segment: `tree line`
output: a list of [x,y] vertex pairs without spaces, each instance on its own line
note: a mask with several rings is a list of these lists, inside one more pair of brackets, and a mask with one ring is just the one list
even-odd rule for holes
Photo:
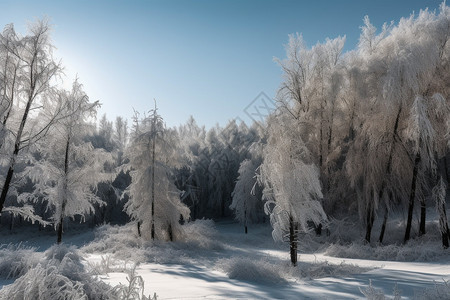
[[[352,220],[361,227],[365,241],[383,243],[389,218],[394,213],[405,212],[404,244],[413,236],[413,217],[416,211],[419,217],[418,235],[426,235],[427,207],[434,206],[437,212],[443,247],[448,247],[450,235],[446,213],[446,191],[449,180],[448,159],[450,107],[448,101],[450,94],[450,8],[443,3],[437,12],[425,11],[400,20],[398,24],[385,24],[378,32],[366,16],[356,49],[343,53],[345,37],[339,37],[308,47],[300,34],[289,35],[285,58],[275,60],[283,71],[283,78],[276,96],[277,107],[263,123],[248,125],[231,120],[225,127],[217,126],[209,129],[199,126],[192,117],[186,123],[175,128],[167,128],[155,104],[149,112],[140,114],[136,112],[131,124],[119,116],[113,123],[103,116],[96,126],[95,115],[100,103],[89,100],[77,78],[69,92],[60,88],[62,66],[53,57],[48,22],[40,21],[32,25],[25,37],[17,34],[12,25],[7,25],[0,36],[0,177],[2,189],[0,204],[2,226],[18,218],[43,225],[53,225],[61,242],[64,223],[86,221],[91,224],[135,222],[138,235],[148,239],[175,240],[183,235],[182,222],[203,218],[235,218],[243,224],[247,234],[249,223],[265,223],[267,215],[273,227],[273,238],[290,243],[292,264],[296,264],[298,232],[315,229],[318,234],[328,226],[330,218],[360,217]],[[374,222],[381,222],[380,232],[373,233]]]

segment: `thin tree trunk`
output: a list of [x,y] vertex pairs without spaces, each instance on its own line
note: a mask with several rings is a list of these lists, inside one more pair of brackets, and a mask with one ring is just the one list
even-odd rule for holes
[[416,155],[414,163],[413,175],[411,187],[410,197],[409,202],[408,215],[405,234],[404,239],[404,243],[406,243],[410,238],[410,234],[411,230],[412,220],[414,205],[416,189],[417,177],[420,159],[420,154],[419,151]]
[[[3,209],[7,196],[14,173],[14,169],[17,157],[21,147],[21,141],[23,132],[34,97],[33,98],[34,92],[34,85],[32,80],[31,89],[28,98],[27,104],[25,108],[19,128],[16,137],[13,154],[11,159],[10,164],[3,188],[0,197],[0,214]],[[33,78],[33,76],[30,77]]]
[[61,213],[58,226],[57,237],[57,244],[60,244],[62,241],[63,227],[63,223],[65,214],[65,210],[67,202],[66,194],[68,189],[67,182],[67,178],[69,170],[69,160],[70,140],[70,136],[68,136],[66,144],[65,155],[64,171],[65,179],[64,177],[63,192],[63,196],[61,209]]
[[2,192],[0,196],[0,213],[3,209],[3,206],[6,200],[8,191],[13,177],[14,171],[15,160],[14,156],[11,162],[8,170],[7,175],[5,179],[5,182],[3,186]]
[[297,242],[298,244],[297,236],[298,226],[296,222],[294,222],[292,217],[291,215],[289,219],[290,225],[290,233],[289,237],[290,245],[290,252],[291,262],[293,266],[297,266]]
[[385,207],[383,221],[382,225],[378,242],[381,244],[383,243],[384,236],[387,222],[389,211],[387,205]]
[[246,202],[244,199],[244,220],[245,234],[249,233],[248,232],[247,223],[247,213]]
[[365,241],[369,244],[370,244],[371,238],[371,233],[374,221],[374,213],[373,200],[371,200],[370,202],[369,200],[368,207],[366,213],[366,232]]
[[169,222],[168,229],[169,240],[172,241],[174,240],[173,233],[172,224],[170,223]]
[[323,227],[322,223],[318,223],[320,224],[317,226],[316,225],[315,231],[317,236],[321,236],[322,232],[322,227]]
[[141,237],[141,228],[140,230],[141,226],[141,222],[139,221],[138,220],[137,225],[138,236]]
[[420,222],[419,231],[419,235],[424,235],[426,232],[426,227],[425,229],[426,221],[426,204],[425,199],[421,199],[420,203],[421,205],[421,213]]
[[63,225],[63,217],[61,217],[58,224],[57,233],[57,244],[60,244],[62,241]]

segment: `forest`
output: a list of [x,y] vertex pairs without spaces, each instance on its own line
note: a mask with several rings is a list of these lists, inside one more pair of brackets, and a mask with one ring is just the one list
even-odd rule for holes
[[[0,242],[0,275],[6,279],[14,278],[0,292],[0,299],[46,299],[59,294],[60,299],[157,299],[138,295],[130,296],[136,282],[110,290],[101,280],[90,282],[86,274],[74,279],[64,272],[73,265],[81,270],[82,264],[75,259],[61,270],[54,260],[58,255],[75,256],[65,242],[66,233],[100,231],[104,239],[112,238],[114,229],[142,247],[172,247],[166,244],[184,242],[207,231],[215,223],[235,221],[240,235],[249,236],[270,226],[266,239],[272,239],[289,256],[287,268],[303,268],[300,252],[310,245],[352,257],[349,249],[356,246],[378,254],[388,247],[395,247],[396,252],[421,246],[424,251],[433,251],[448,259],[450,238],[448,201],[450,125],[450,7],[443,3],[438,11],[424,10],[378,29],[365,16],[356,49],[344,52],[346,37],[340,36],[308,47],[301,34],[290,34],[285,46],[285,57],[274,60],[284,74],[271,112],[262,122],[255,120],[252,125],[232,120],[225,126],[206,127],[198,124],[193,117],[177,127],[168,127],[158,109],[158,99],[149,101],[148,111],[135,112],[132,121],[120,116],[112,120],[107,115],[97,116],[97,109],[108,102],[92,101],[83,89],[82,78],[75,79],[70,90],[63,89],[64,65],[54,57],[50,23],[46,20],[34,21],[23,35],[17,32],[13,24],[6,25],[0,35],[0,233],[4,236],[20,236],[25,232],[37,232],[56,244],[46,252],[47,263],[28,262],[19,268],[6,258],[31,249]],[[20,286],[38,274],[59,275],[59,286],[36,287],[27,294]],[[375,293],[371,285],[364,295]]]

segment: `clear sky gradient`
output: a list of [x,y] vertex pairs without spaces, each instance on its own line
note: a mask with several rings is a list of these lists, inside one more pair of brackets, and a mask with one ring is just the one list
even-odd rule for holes
[[329,38],[346,35],[347,39],[345,50],[352,50],[357,43],[364,15],[368,15],[375,26],[379,28],[385,22],[395,21],[427,7],[433,10],[439,8],[440,0],[405,0],[279,1],[262,0],[242,1],[195,0],[191,1],[146,1],[82,0],[72,1],[0,0],[0,25],[14,23],[18,31],[24,34],[27,22],[47,16],[53,26],[52,38],[57,49],[55,55],[63,61],[70,82],[77,73],[91,99],[98,100],[103,104],[99,114],[106,113],[110,121],[119,115],[129,118],[133,115],[133,108],[141,112],[152,109],[154,97],[157,101],[160,111],[169,126],[175,126],[185,122],[192,114],[199,124],[210,127],[218,123],[223,126],[229,120],[237,117],[249,121],[243,110],[260,92],[264,92],[270,97],[274,97],[281,80],[281,70],[273,61],[273,57],[284,58],[284,46],[290,33],[300,32],[310,46]]

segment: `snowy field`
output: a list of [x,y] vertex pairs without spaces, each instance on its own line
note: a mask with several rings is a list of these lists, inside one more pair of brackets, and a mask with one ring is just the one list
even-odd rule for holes
[[[103,226],[90,233],[68,233],[65,238],[66,243],[75,245],[83,259],[82,263],[86,269],[104,282],[114,286],[121,284],[128,285],[127,278],[131,269],[136,265],[136,275],[141,276],[144,282],[144,295],[157,295],[157,299],[364,299],[366,294],[374,296],[380,293],[389,298],[394,298],[396,294],[401,295],[402,299],[449,299],[449,288],[445,286],[445,282],[450,280],[450,255],[440,256],[439,261],[425,262],[399,262],[331,257],[323,254],[324,250],[314,253],[309,249],[312,241],[308,240],[308,247],[300,247],[299,267],[291,267],[289,261],[288,244],[275,244],[271,238],[271,228],[267,226],[249,227],[249,234],[245,235],[240,225],[232,222],[221,222],[214,224],[208,220],[194,223],[186,227],[189,239],[173,243],[150,243],[137,240],[132,226],[119,227]],[[40,234],[31,233],[25,234],[15,234],[3,235],[2,243],[11,244],[9,248],[20,239],[28,241],[21,248],[27,258],[19,258],[23,265],[46,255],[53,242],[54,236],[44,232]],[[8,256],[4,245],[0,257],[3,276],[8,267],[12,268],[15,264],[7,265]],[[0,283],[6,288],[15,280],[2,276]],[[370,281],[374,289],[369,289]]]

